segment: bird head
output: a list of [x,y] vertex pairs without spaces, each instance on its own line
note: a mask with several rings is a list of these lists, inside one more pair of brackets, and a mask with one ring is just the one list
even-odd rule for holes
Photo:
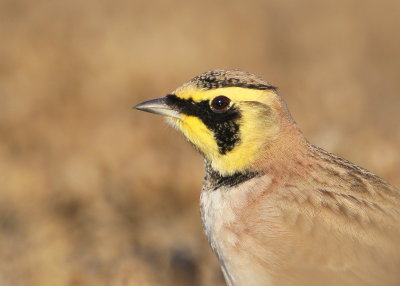
[[284,130],[289,126],[294,124],[283,100],[276,92],[276,88],[254,75],[246,72],[234,70],[217,70],[204,73],[194,78],[169,94],[165,97],[151,100],[135,105],[136,109],[166,116],[169,122],[185,136],[204,157],[208,165],[214,170],[224,176],[236,173],[250,171],[263,159],[263,151],[274,145]]

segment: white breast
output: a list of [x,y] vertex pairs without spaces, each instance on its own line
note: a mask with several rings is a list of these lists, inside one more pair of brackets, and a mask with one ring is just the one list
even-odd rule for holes
[[256,198],[263,190],[267,189],[271,182],[270,177],[262,176],[264,177],[254,178],[235,187],[227,189],[223,187],[219,189],[210,191],[203,188],[201,195],[201,212],[204,230],[211,246],[217,256],[227,283],[230,286],[255,286],[261,285],[266,286],[270,285],[265,274],[254,273],[262,270],[253,263],[254,255],[249,248],[246,253],[246,248],[248,244],[253,244],[252,238],[243,236],[241,229],[247,227],[245,222],[238,221],[242,211],[248,206],[250,201]]

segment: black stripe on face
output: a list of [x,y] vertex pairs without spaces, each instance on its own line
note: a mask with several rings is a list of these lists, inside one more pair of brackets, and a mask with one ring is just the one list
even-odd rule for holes
[[239,133],[239,125],[238,121],[241,116],[240,112],[233,106],[226,111],[221,113],[217,113],[211,110],[209,101],[205,100],[200,102],[196,102],[191,99],[182,99],[173,94],[169,94],[166,98],[167,105],[183,114],[191,116],[195,116],[202,120],[202,122],[206,125],[208,129],[212,131],[216,140],[219,149],[219,153],[223,155],[232,150],[240,140]]

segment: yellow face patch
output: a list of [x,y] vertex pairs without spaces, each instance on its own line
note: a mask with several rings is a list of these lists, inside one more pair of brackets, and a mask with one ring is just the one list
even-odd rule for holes
[[[230,87],[207,90],[202,90],[191,87],[176,90],[174,93],[178,98],[186,100],[192,100],[196,103],[205,102],[210,102],[217,96],[223,95],[229,98],[232,106],[240,115],[236,120],[235,124],[239,125],[238,132],[238,140],[233,149],[225,153],[221,154],[217,141],[217,135],[206,125],[202,119],[196,116],[182,114],[182,119],[171,119],[174,124],[195,147],[204,155],[206,159],[211,165],[213,169],[224,175],[229,175],[239,172],[245,171],[255,161],[260,150],[267,141],[272,139],[279,129],[273,107],[277,99],[276,93],[271,90],[260,90],[237,87]],[[227,123],[226,128],[230,128]],[[222,134],[225,134],[222,129]]]
[[198,117],[190,116],[183,115],[181,127],[184,134],[202,153],[212,155],[216,152],[218,152],[218,147],[213,134],[202,121]]

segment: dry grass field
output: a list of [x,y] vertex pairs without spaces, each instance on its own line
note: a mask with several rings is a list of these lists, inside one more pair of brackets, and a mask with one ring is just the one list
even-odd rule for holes
[[301,1],[286,0],[156,1],[93,1],[0,0],[0,286],[21,285],[43,286],[66,285],[169,285],[220,286],[224,284],[215,259],[202,233],[198,207],[199,191],[203,174],[202,158],[159,117],[132,110],[132,106],[144,100],[162,96],[199,73],[212,69],[238,68],[258,74],[280,88],[293,115],[311,142],[370,169],[395,185],[400,186],[400,33],[400,2],[396,0],[375,0]]

